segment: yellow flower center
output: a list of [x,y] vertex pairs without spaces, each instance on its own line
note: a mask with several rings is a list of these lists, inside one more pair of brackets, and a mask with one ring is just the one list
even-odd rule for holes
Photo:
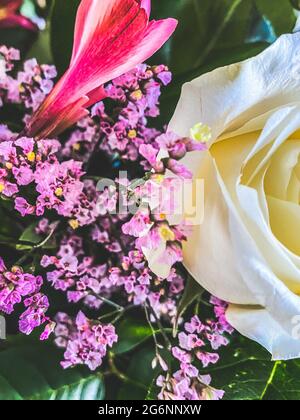
[[174,241],[175,239],[175,235],[173,231],[169,228],[170,227],[166,225],[159,227],[159,233],[162,239],[166,241]]
[[142,91],[140,89],[135,91],[134,91],[131,96],[136,100],[138,100],[142,99],[143,95]]
[[210,141],[212,136],[211,130],[208,126],[201,123],[198,123],[191,128],[190,133],[192,139],[199,142],[206,143]]
[[2,183],[0,183],[0,195],[2,193],[5,188],[5,185]]
[[71,219],[69,222],[70,227],[75,230],[78,229],[79,225],[79,222],[75,219]]
[[134,130],[130,130],[128,133],[128,138],[132,139],[137,137],[137,133],[136,130],[132,129]]
[[72,147],[74,151],[79,151],[81,147],[80,143],[74,143]]
[[5,165],[8,170],[11,170],[13,166],[12,163],[9,162],[8,161]]
[[27,158],[30,162],[34,162],[36,157],[35,153],[34,152],[30,152],[27,154]]
[[63,194],[63,189],[60,187],[59,187],[55,190],[55,194],[57,197],[61,197]]
[[154,174],[151,178],[153,181],[159,184],[161,184],[164,180],[164,175],[160,174]]
[[18,266],[14,266],[11,268],[11,272],[14,274],[21,272],[23,272],[22,268]]

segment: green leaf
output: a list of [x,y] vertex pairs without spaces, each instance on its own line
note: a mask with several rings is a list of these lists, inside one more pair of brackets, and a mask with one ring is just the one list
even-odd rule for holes
[[176,78],[178,74],[181,74],[192,69],[199,68],[205,61],[208,55],[215,49],[226,48],[236,46],[243,44],[249,32],[253,16],[253,5],[251,1],[247,0],[216,0],[212,2],[211,0],[179,0],[175,2],[172,0],[164,0],[164,2],[155,1],[153,5],[153,16],[156,18],[164,18],[170,15],[178,19],[179,23],[178,27],[175,33],[168,43],[159,51],[154,60],[169,65]]
[[180,96],[182,86],[185,82],[193,80],[201,75],[220,67],[245,60],[262,52],[269,44],[265,42],[258,42],[256,43],[246,44],[228,49],[223,49],[214,51],[205,64],[198,69],[190,71],[182,75],[178,76],[177,80],[175,79],[169,87],[163,92],[160,109],[161,109],[161,114],[157,121],[161,127],[162,125],[172,117],[176,105]]
[[148,394],[148,390],[151,388],[153,381],[157,378],[158,373],[151,368],[151,362],[155,356],[155,352],[153,347],[149,348],[145,348],[140,350],[133,355],[130,361],[129,367],[126,372],[127,377],[131,379],[132,382],[136,381],[136,386],[132,383],[124,384],[121,388],[118,395],[118,400],[145,400]]
[[[165,18],[171,15],[179,20],[178,27],[174,35],[162,49],[149,60],[152,64],[164,63],[168,65],[174,76],[172,84],[164,91],[161,100],[161,116],[154,122],[157,127],[164,125],[172,116],[180,95],[181,88],[184,83],[218,67],[226,65],[252,57],[268,46],[269,35],[267,26],[266,34],[258,32],[262,30],[258,24],[263,19],[258,13],[253,0],[179,0],[175,2],[171,0],[164,0],[163,2],[153,1],[153,17],[158,18]],[[255,43],[249,42],[250,34]]]
[[37,39],[32,46],[27,56],[28,59],[32,58],[36,58],[39,63],[42,64],[52,64],[53,60],[50,45],[50,32],[49,25],[47,25],[46,29],[40,32]]
[[62,354],[57,348],[50,344],[46,343],[34,342],[33,339],[26,337],[18,337],[17,340],[12,340],[8,347],[0,353],[0,400],[102,400],[104,397],[104,386],[102,377],[98,374],[93,374],[89,371],[78,368],[66,370],[62,369],[59,364],[62,359]]
[[259,11],[271,24],[277,36],[288,32],[292,32],[296,22],[296,15],[292,5],[289,0],[255,0],[257,7]]
[[300,360],[296,360],[287,362],[280,361],[274,362],[270,361],[270,354],[259,345],[241,336],[236,336],[231,345],[221,351],[220,358],[220,362],[214,367],[210,366],[208,370],[213,379],[212,386],[225,390],[225,399],[230,400],[300,400]]
[[149,338],[152,337],[152,332],[150,327],[137,319],[130,317],[122,320],[119,324],[117,328],[119,337],[118,343],[113,347],[113,353],[117,355],[123,354],[132,350],[144,342]]
[[[21,244],[17,245],[16,249],[19,250],[25,251],[26,250],[31,250],[34,245],[38,245],[44,238],[36,233],[36,229],[38,222],[35,222],[26,228],[22,234],[19,239],[20,242],[23,242],[32,244],[33,245]],[[55,248],[55,243],[52,237],[43,245],[42,249],[51,249]]]
[[55,0],[52,8],[51,25],[51,46],[54,62],[57,68],[59,75],[62,75],[68,67],[70,62],[72,50],[75,21],[77,9],[81,0]]
[[296,10],[300,10],[300,0],[290,0],[290,1],[292,5]]

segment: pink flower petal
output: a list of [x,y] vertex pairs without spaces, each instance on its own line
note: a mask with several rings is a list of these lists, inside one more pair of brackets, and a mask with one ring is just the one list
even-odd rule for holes
[[10,28],[21,27],[28,30],[35,31],[37,30],[37,26],[29,19],[25,17],[24,16],[12,14],[1,20],[0,18],[0,28]]
[[149,17],[150,17],[151,11],[151,0],[141,0],[141,7],[144,8],[148,16]]
[[0,28],[7,28],[22,27],[29,30],[37,30],[37,26],[29,19],[21,15],[18,15],[17,13],[23,2],[22,0],[0,0],[0,6],[2,17],[0,17]]
[[84,110],[106,96],[102,87],[104,83],[125,73],[144,61],[157,51],[171,35],[175,29],[177,21],[173,19],[149,22],[147,14],[150,10],[151,1],[123,0],[82,0],[77,13],[72,60],[69,68],[42,105],[35,114],[27,127],[27,135],[31,137],[35,136],[40,138],[59,133],[71,125],[88,112]]
[[23,0],[0,0],[0,8],[4,8],[8,10],[9,10],[10,13],[17,11],[21,6],[23,2]]
[[73,52],[71,62],[72,63],[81,52],[85,50],[88,44],[97,32],[101,38],[107,38],[111,27],[114,23],[118,23],[121,27],[123,19],[127,16],[127,22],[123,22],[129,25],[132,14],[138,14],[139,6],[134,0],[82,0],[77,13],[75,28]]

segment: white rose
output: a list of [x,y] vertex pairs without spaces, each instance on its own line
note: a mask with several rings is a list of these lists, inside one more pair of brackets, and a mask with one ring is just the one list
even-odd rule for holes
[[190,130],[196,123],[201,122],[211,127],[213,135],[209,151],[205,153],[190,153],[184,162],[197,178],[205,179],[205,214],[203,223],[195,228],[184,250],[184,261],[187,268],[197,281],[213,294],[229,302],[228,318],[234,327],[243,334],[265,346],[272,354],[274,359],[287,359],[300,357],[300,200],[300,34],[284,35],[274,44],[260,55],[245,62],[218,69],[185,85],[174,116],[170,124],[170,129],[183,136],[187,136]]

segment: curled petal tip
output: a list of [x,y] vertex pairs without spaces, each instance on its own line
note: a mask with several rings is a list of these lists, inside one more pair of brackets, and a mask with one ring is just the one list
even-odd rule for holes
[[151,11],[151,0],[141,0],[141,6],[146,12],[148,16],[149,17],[150,17]]
[[[73,52],[70,67],[29,123],[28,132],[31,136],[40,136],[48,126],[47,134],[56,133],[66,128],[78,117],[83,114],[83,108],[87,108],[105,97],[104,91],[101,87],[107,82],[131,70],[137,65],[142,63],[155,53],[169,38],[175,30],[178,22],[173,18],[157,21],[149,21],[149,16],[151,9],[151,0],[82,0],[78,9],[75,27]],[[83,97],[89,98],[85,103],[80,102]],[[64,111],[73,109],[71,115]],[[75,112],[72,107],[79,109]]]

